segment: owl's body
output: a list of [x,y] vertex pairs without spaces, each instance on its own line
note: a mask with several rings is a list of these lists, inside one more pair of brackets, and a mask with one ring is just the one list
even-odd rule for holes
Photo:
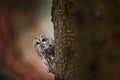
[[47,68],[48,70],[48,72],[54,73],[55,69],[55,56],[54,47],[54,43],[53,39],[46,35],[38,35],[33,42],[33,43],[35,50],[39,56],[40,56],[43,63]]

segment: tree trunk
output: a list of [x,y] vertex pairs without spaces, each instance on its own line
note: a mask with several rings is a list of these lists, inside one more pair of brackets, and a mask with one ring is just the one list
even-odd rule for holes
[[[74,48],[73,44],[74,30],[72,28],[74,25],[74,21],[72,15],[73,13],[71,7],[72,9],[73,3],[72,5],[73,1],[74,0],[53,0],[52,16],[53,16],[52,20],[54,24],[55,44],[55,51],[56,55],[55,53],[56,61],[56,80],[73,80],[74,62]],[[70,10],[71,8],[71,12]]]
[[[119,39],[120,33],[120,5],[120,1],[118,0],[90,0],[74,0],[74,2],[71,0],[53,0],[53,9],[52,14],[53,18],[52,18],[54,26],[55,34],[55,50],[56,56],[55,54],[56,60],[56,80],[120,80],[120,53],[120,37]],[[76,78],[74,75],[74,70],[76,67]],[[75,65],[75,58],[77,59]],[[76,48],[76,50],[73,45],[73,43]],[[75,38],[74,37],[74,34],[76,35]],[[74,43],[74,39],[75,39],[75,45]],[[75,29],[75,33],[74,32]]]

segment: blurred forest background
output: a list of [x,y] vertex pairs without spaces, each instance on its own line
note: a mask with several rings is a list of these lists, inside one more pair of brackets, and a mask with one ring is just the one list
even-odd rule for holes
[[46,72],[46,70],[42,64],[40,59],[34,50],[32,43],[35,37],[36,36],[40,34],[40,33],[49,35],[53,38],[54,38],[53,33],[54,33],[53,28],[53,26],[51,22],[51,0],[0,0],[0,80],[51,80],[53,79],[53,75],[49,73]]

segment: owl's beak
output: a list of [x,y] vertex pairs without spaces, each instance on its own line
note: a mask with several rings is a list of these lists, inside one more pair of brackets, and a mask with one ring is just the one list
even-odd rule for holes
[[41,50],[43,48],[44,48],[43,44],[40,43]]

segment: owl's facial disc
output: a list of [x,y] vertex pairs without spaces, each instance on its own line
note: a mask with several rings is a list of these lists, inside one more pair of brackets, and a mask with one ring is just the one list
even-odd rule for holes
[[40,49],[44,48],[43,44],[40,42],[36,42],[36,44]]

